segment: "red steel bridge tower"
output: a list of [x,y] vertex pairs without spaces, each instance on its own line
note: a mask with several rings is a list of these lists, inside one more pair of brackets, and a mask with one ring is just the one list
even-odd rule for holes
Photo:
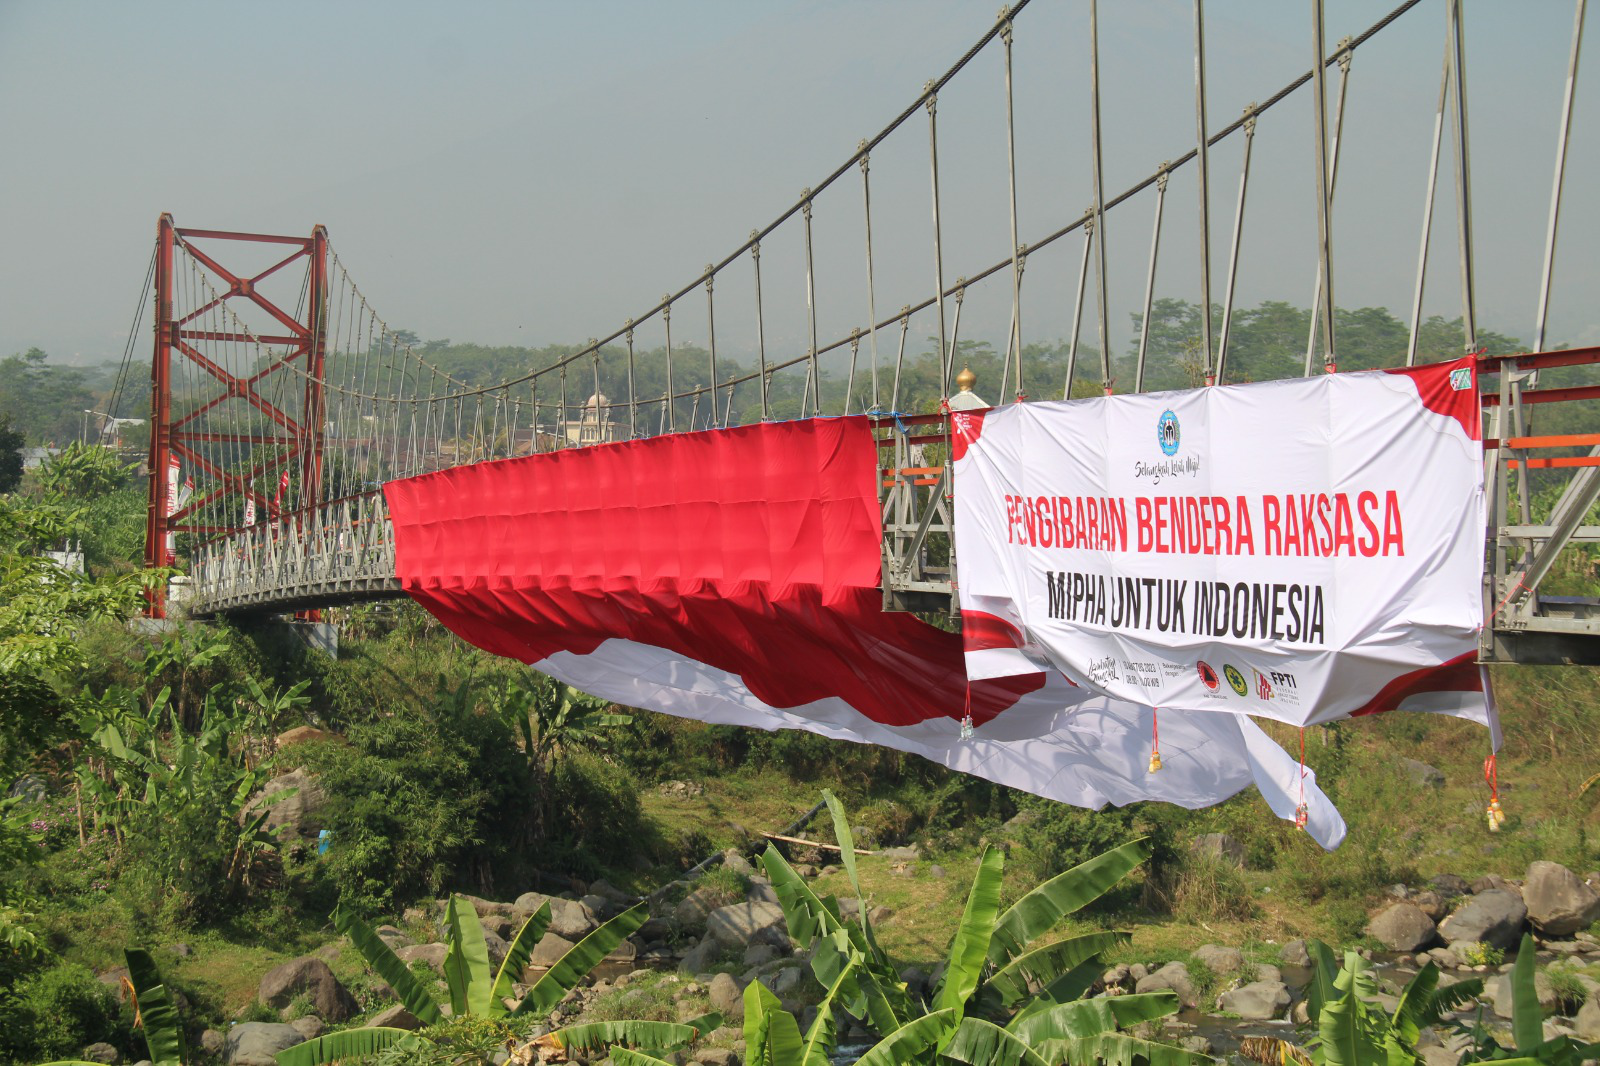
[[[316,226],[308,238],[175,227],[169,213],[159,219],[155,263],[155,332],[151,379],[151,411],[145,564],[154,568],[171,564],[178,534],[207,539],[237,531],[257,520],[309,509],[319,502],[323,474],[328,248],[324,227]],[[263,290],[263,283],[276,277],[283,286],[296,273],[303,273],[298,307],[293,312]],[[288,253],[253,271],[223,264],[248,258],[246,246],[277,246]],[[153,615],[165,613],[161,596],[150,604]],[[240,311],[266,326],[249,327]]]

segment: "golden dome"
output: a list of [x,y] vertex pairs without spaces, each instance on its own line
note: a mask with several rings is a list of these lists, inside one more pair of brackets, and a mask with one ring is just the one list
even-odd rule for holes
[[955,377],[955,382],[961,392],[971,392],[977,380],[976,374],[972,372],[969,365],[964,364],[963,370]]

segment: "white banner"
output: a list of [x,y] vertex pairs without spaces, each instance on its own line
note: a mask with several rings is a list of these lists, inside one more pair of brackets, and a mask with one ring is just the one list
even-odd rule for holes
[[1474,361],[1469,359],[1406,371],[1353,373],[1187,391],[1020,405],[953,415],[955,540],[969,677],[1034,673],[1047,664],[1087,691],[1151,707],[1253,714],[1301,725],[1394,709],[1437,711],[1489,723],[1477,651],[1484,535],[1480,425]]

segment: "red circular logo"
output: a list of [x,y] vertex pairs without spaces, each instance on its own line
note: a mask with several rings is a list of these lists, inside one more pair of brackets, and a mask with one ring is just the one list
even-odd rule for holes
[[1197,661],[1197,670],[1201,680],[1208,690],[1214,691],[1219,687],[1220,681],[1215,671],[1205,661]]

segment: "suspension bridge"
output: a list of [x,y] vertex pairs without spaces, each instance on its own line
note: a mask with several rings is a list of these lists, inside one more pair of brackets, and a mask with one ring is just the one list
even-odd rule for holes
[[[446,371],[420,343],[382,317],[320,226],[304,237],[186,228],[163,214],[150,267],[154,323],[146,564],[184,570],[183,609],[191,615],[301,611],[403,595],[385,484],[469,465],[718,431],[744,423],[854,416],[865,420],[878,449],[879,584],[882,610],[954,613],[949,474],[942,462],[951,412],[980,405],[1068,398],[1084,387],[1139,392],[1158,374],[1145,328],[1130,359],[1115,360],[1107,334],[1108,232],[1148,247],[1141,320],[1149,323],[1160,271],[1199,282],[1196,358],[1204,386],[1234,384],[1235,296],[1251,187],[1251,145],[1269,117],[1306,143],[1305,186],[1317,204],[1317,240],[1304,252],[1317,277],[1302,372],[1338,372],[1341,349],[1334,293],[1334,202],[1348,82],[1362,49],[1420,4],[1409,0],[1354,37],[1326,42],[1321,0],[1310,0],[1304,74],[1264,94],[1234,121],[1213,129],[1206,102],[1206,17],[1203,0],[1193,0],[1194,138],[1129,188],[1103,188],[1098,11],[1090,0],[1089,71],[1093,204],[1030,233],[1017,213],[1017,143],[1039,133],[1015,126],[1012,48],[1036,0],[1023,0],[1000,12],[965,53],[886,125],[723,257],[547,364],[487,385]],[[1600,400],[1600,378],[1550,372],[1600,363],[1600,347],[1544,351],[1586,5],[1577,0],[1559,122],[1531,351],[1479,357],[1485,425],[1484,662],[1600,663],[1600,602],[1544,591],[1564,552],[1600,538],[1590,515],[1600,493],[1600,431],[1536,435],[1535,413]],[[1406,343],[1389,353],[1389,367],[1422,362],[1422,306],[1436,219],[1453,217],[1464,351],[1479,353],[1474,261],[1496,251],[1475,246],[1461,0],[1443,0],[1448,17],[1428,168],[1391,199],[1415,205],[1419,246]],[[962,205],[941,194],[940,105],[985,73],[973,61],[998,52],[1004,80],[1005,198],[1010,253],[994,262],[950,262],[945,228]],[[849,215],[861,249],[854,327],[835,336],[820,332],[813,222],[820,205]],[[883,307],[877,283],[885,252],[873,249],[874,216],[886,198],[930,205],[922,299]],[[1025,359],[1029,299],[1060,301],[1060,293],[1029,293],[1025,268],[1044,255],[1070,256],[1076,281],[1064,373]],[[1011,306],[999,381],[962,378],[962,307],[979,286],[1002,293]],[[781,238],[804,249],[804,345],[767,343],[775,297],[763,280],[763,247]],[[1162,258],[1170,178],[1192,174],[1201,254],[1191,263]],[[871,163],[890,141],[916,143],[928,166],[914,187],[879,186]],[[906,344],[912,334],[937,338],[937,382],[914,382]],[[755,349],[737,363],[718,333],[732,319],[754,324]],[[1209,153],[1224,143],[1239,150],[1238,172],[1214,175]],[[1237,181],[1231,213],[1212,206],[1212,180]],[[1553,508],[1534,507],[1534,484],[1560,486]]]

